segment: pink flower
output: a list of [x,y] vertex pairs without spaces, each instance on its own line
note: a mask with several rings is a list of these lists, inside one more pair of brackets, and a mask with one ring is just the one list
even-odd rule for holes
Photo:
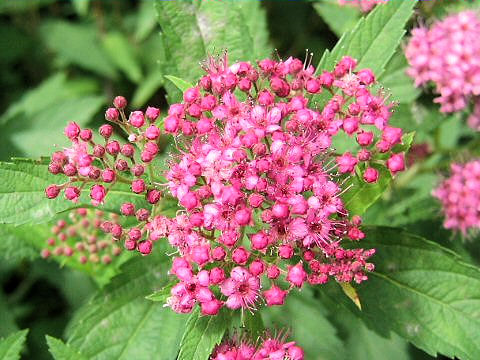
[[255,307],[256,301],[259,295],[260,283],[260,279],[257,277],[252,275],[244,268],[237,266],[230,271],[230,278],[226,279],[220,286],[221,293],[228,297],[225,303],[226,306],[231,309],[246,308],[250,309]]

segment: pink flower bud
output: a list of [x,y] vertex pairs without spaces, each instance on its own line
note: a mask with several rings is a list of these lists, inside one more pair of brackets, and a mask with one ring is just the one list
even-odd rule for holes
[[200,96],[200,93],[198,87],[193,87],[186,90],[183,95],[183,98],[186,103],[192,103],[196,101]]
[[117,121],[119,117],[119,113],[117,109],[115,108],[108,108],[105,113],[105,119],[109,121]]
[[282,305],[284,304],[285,298],[288,293],[288,292],[283,290],[275,285],[271,285],[273,286],[268,290],[263,293],[265,300],[266,300],[267,306]]
[[260,105],[267,106],[273,104],[274,100],[274,96],[267,90],[263,90],[259,93],[258,97],[258,101]]
[[51,173],[55,175],[62,173],[63,170],[61,164],[60,164],[56,162],[51,162],[48,167],[48,171]]
[[377,182],[379,175],[378,170],[370,167],[366,169],[363,176],[364,180],[369,183],[373,183]]
[[64,134],[71,140],[75,139],[79,136],[80,132],[80,127],[74,122],[70,122],[65,128]]
[[393,154],[387,161],[387,166],[393,175],[394,175],[398,172],[405,170],[404,153],[399,153],[401,154]]
[[96,146],[95,144],[93,151],[93,155],[98,158],[102,158],[104,156],[105,152],[105,148],[102,146],[98,144]]
[[137,177],[139,177],[143,175],[145,170],[144,166],[143,166],[139,164],[135,164],[131,169],[132,174]]
[[146,110],[145,114],[148,119],[152,122],[156,120],[159,117],[160,113],[160,109],[153,107],[148,107]]
[[90,141],[92,138],[93,134],[91,130],[89,129],[83,129],[82,131],[81,129],[79,136],[81,140],[86,141]]
[[320,75],[319,80],[322,86],[329,87],[331,87],[332,86],[334,81],[334,77],[332,73],[325,71]]
[[308,92],[314,94],[318,93],[321,89],[321,82],[318,80],[314,78],[309,78],[311,79],[307,80],[305,87]]
[[104,124],[99,128],[99,132],[101,136],[107,139],[111,136],[113,132],[113,128],[112,126],[108,124]]
[[252,249],[258,250],[262,250],[266,248],[267,247],[269,242],[268,239],[267,235],[263,232],[259,232],[257,233],[252,235],[250,240],[252,245]]
[[154,189],[147,192],[147,201],[151,204],[156,204],[161,199],[161,195],[160,191]]
[[356,158],[352,156],[350,152],[347,152],[341,156],[338,156],[336,159],[340,173],[345,173],[350,172],[348,173],[353,173],[355,167],[358,162]]
[[280,271],[278,267],[275,265],[271,265],[267,270],[267,275],[269,279],[276,279],[280,275]]
[[278,253],[281,258],[286,259],[290,259],[294,254],[294,250],[292,246],[290,245],[281,245],[279,248]]
[[150,140],[156,140],[160,135],[160,129],[156,126],[152,124],[146,129],[145,134],[146,138]]
[[133,192],[138,194],[143,192],[146,190],[146,186],[144,180],[142,179],[136,179],[138,180],[133,180],[131,186]]
[[137,128],[141,128],[145,123],[145,119],[142,111],[132,111],[129,117],[129,123],[133,126]]
[[214,299],[209,301],[201,303],[201,311],[202,315],[217,315],[221,307],[223,306],[223,302],[220,301],[216,299]]
[[80,190],[78,187],[70,186],[66,188],[64,192],[65,196],[65,198],[71,201],[76,202],[77,202],[80,195]]
[[138,243],[138,250],[142,255],[146,255],[150,254],[152,250],[153,244],[150,240],[148,240]]
[[53,185],[49,185],[45,190],[45,193],[47,198],[52,199],[56,198],[59,194],[61,189],[60,187],[54,184],[51,184]]
[[217,247],[212,250],[212,258],[217,261],[221,261],[225,258],[226,254],[225,249],[224,251],[223,247]]
[[127,105],[127,100],[122,96],[119,96],[115,97],[113,102],[114,106],[118,109],[122,109],[126,107]]
[[90,196],[92,200],[92,204],[96,206],[97,205],[103,202],[106,195],[106,190],[103,185],[101,185],[95,184],[97,185],[93,185],[90,192]]
[[250,255],[250,253],[243,247],[239,247],[233,251],[232,256],[232,260],[236,263],[240,265],[245,265],[247,262]]
[[134,156],[135,151],[135,147],[133,145],[129,144],[124,144],[121,148],[121,154],[125,156],[130,158]]
[[135,212],[135,207],[133,203],[125,203],[121,205],[121,209],[120,210],[123,215],[128,216],[133,216]]
[[125,248],[130,251],[136,249],[137,245],[136,241],[130,239],[126,239],[124,243]]
[[128,235],[129,239],[133,241],[137,241],[141,238],[142,234],[140,229],[136,228],[131,228],[128,233]]
[[142,209],[138,209],[135,215],[136,215],[136,217],[139,222],[147,221],[150,215],[149,211],[147,209],[141,208]]
[[249,205],[253,207],[253,208],[257,208],[261,206],[264,200],[264,198],[262,195],[255,193],[254,193],[249,196],[248,201]]
[[225,273],[223,269],[218,267],[215,267],[210,270],[209,279],[212,284],[218,284],[222,282],[225,278]]
[[247,225],[250,223],[251,219],[251,210],[247,208],[245,208],[238,210],[235,214],[235,221],[236,221],[238,225],[243,226]]
[[372,144],[374,136],[373,132],[363,132],[358,134],[357,135],[357,141],[359,145],[364,146],[368,146]]
[[258,259],[256,260],[254,260],[249,266],[249,270],[252,275],[257,276],[261,275],[265,270],[265,265],[262,260]]
[[115,181],[116,175],[115,171],[111,170],[113,169],[108,169],[103,170],[102,175],[102,180],[107,183],[111,183],[111,182]]
[[180,122],[180,121],[177,117],[173,116],[167,116],[165,119],[164,123],[165,131],[168,133],[176,133],[178,129]]
[[307,277],[307,274],[303,268],[302,264],[298,263],[297,265],[293,266],[289,266],[287,275],[286,280],[295,286],[300,287],[302,286],[305,281]]

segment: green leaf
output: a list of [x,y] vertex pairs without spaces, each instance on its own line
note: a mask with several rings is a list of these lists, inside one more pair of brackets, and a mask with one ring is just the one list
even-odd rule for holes
[[317,69],[319,70],[332,70],[334,66],[343,56],[348,55],[358,59],[358,69],[367,68],[371,68],[378,78],[383,72],[385,67],[397,48],[405,32],[404,27],[413,12],[413,8],[417,3],[414,1],[390,1],[387,3],[376,7],[368,16],[361,18],[353,29],[344,34],[331,52],[326,51],[322,57]]
[[399,49],[386,65],[385,71],[379,79],[379,81],[388,92],[392,94],[392,100],[402,103],[409,103],[417,99],[421,92],[420,89],[414,87],[413,80],[406,73],[408,66],[408,64],[402,49]]
[[223,309],[215,316],[202,316],[200,313],[200,308],[196,307],[187,321],[185,331],[181,340],[180,349],[178,360],[207,360],[215,346],[220,343],[229,325],[232,315],[233,314],[227,314],[227,310]]
[[[367,227],[366,238],[357,245],[366,248],[376,248],[377,252],[373,260],[377,269],[369,275],[369,279],[356,287],[364,309],[360,312],[347,301],[346,306],[365,321],[368,326],[385,335],[393,331],[428,353],[435,356],[439,353],[452,358],[457,357],[464,359],[480,359],[480,281],[480,269],[464,262],[453,252],[435,243],[397,228],[379,227]],[[332,296],[338,301],[338,295],[330,294]]]
[[[0,223],[9,224],[41,223],[51,219],[61,212],[80,207],[91,207],[88,187],[83,189],[79,202],[75,204],[65,199],[60,195],[55,199],[46,199],[44,191],[48,185],[65,181],[65,177],[52,175],[48,171],[48,164],[43,160],[13,159],[12,162],[0,162],[0,196]],[[119,213],[120,206],[125,202],[133,202],[137,208],[143,207],[150,208],[144,196],[132,193],[128,185],[118,183],[109,191],[104,205],[97,208],[110,212]]]
[[0,339],[0,359],[5,360],[16,360],[20,359],[20,353],[23,347],[29,329],[25,329],[14,333],[5,338]]
[[140,6],[137,17],[137,26],[134,37],[137,42],[140,42],[146,39],[151,33],[157,24],[155,12],[153,8],[153,4],[151,0],[141,0]]
[[[197,63],[204,61],[208,54],[219,54],[226,48],[229,53],[230,62],[241,60],[255,60],[256,55],[263,54],[263,49],[256,48],[255,41],[259,41],[258,46],[262,46],[266,42],[265,35],[265,15],[258,5],[246,4],[245,2],[229,1],[227,5],[221,2],[211,1],[169,1],[155,0],[155,7],[159,23],[162,29],[162,39],[166,55],[161,63],[163,73],[179,76],[189,82],[196,82],[204,72]],[[167,90],[172,101],[179,98],[179,92],[168,85]],[[253,37],[253,32],[257,32]]]
[[172,287],[177,283],[175,282],[170,282],[161,289],[147,296],[146,295],[146,299],[156,302],[159,302],[166,303],[167,298],[171,296],[171,291]]
[[65,64],[73,64],[90,71],[94,72],[103,77],[115,78],[117,75],[117,71],[102,47],[95,28],[86,24],[76,24],[64,21],[54,20],[50,20],[42,25],[40,32],[47,46],[57,54],[59,59]]
[[46,339],[49,349],[49,351],[52,355],[55,360],[87,360],[87,357],[84,356],[71,346],[63,343],[62,341],[53,337],[46,335]]
[[0,236],[2,240],[0,243],[0,257],[5,259],[14,260],[21,260],[25,259],[32,260],[38,257],[40,253],[41,246],[46,243],[46,239],[51,235],[49,227],[45,224],[33,225],[26,225],[18,226],[3,224],[0,227]]
[[254,53],[255,59],[261,59],[270,56],[272,52],[272,45],[270,44],[267,20],[265,10],[259,1],[240,1],[236,3],[244,18],[250,34],[253,40]]
[[334,33],[339,37],[354,27],[361,16],[361,13],[358,8],[347,6],[342,6],[338,4],[338,0],[320,0],[314,2],[313,6],[317,12],[327,24]]
[[161,72],[156,69],[147,75],[145,79],[138,86],[133,96],[132,101],[132,107],[142,107],[155,93],[163,84],[164,80]]
[[166,75],[165,78],[171,81],[180,91],[185,92],[185,91],[193,86],[192,84],[182,79],[175,76],[170,75]]
[[74,8],[78,15],[83,17],[87,16],[89,9],[90,4],[90,0],[72,0],[72,3]]
[[69,120],[73,120],[79,124],[83,128],[102,107],[105,102],[103,96],[85,96],[58,102],[32,116],[11,124],[10,128],[11,134],[9,138],[14,145],[27,157],[38,157],[50,153],[68,146],[68,140],[62,132]]
[[347,360],[347,355],[342,342],[337,336],[335,327],[326,319],[327,312],[325,308],[317,301],[313,298],[309,288],[304,288],[301,293],[291,292],[286,300],[285,305],[281,306],[268,307],[262,311],[262,316],[267,327],[279,328],[280,327],[285,327],[289,329],[291,333],[290,338],[303,347],[306,353],[306,359],[330,359]]
[[135,50],[126,37],[121,32],[110,32],[103,37],[103,45],[106,52],[109,56],[112,62],[117,65],[118,68],[122,70],[131,81],[135,83],[139,83],[143,77],[141,68],[135,55]]
[[169,360],[174,359],[177,353],[180,339],[185,327],[186,316],[174,313],[171,309],[145,299],[145,296],[166,284],[167,257],[162,254],[163,250],[157,246],[148,257],[133,259],[122,266],[122,274],[116,277],[88,303],[81,308],[75,315],[67,329],[68,345],[75,348],[89,359],[152,359]]

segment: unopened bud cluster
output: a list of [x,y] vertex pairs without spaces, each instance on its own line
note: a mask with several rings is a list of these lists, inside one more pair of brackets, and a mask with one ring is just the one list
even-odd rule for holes
[[83,189],[87,188],[93,205],[96,206],[104,202],[110,188],[117,182],[129,184],[132,192],[145,195],[150,203],[159,197],[148,194],[153,188],[145,178],[144,174],[159,151],[158,140],[160,136],[160,129],[154,124],[160,113],[158,109],[150,107],[144,113],[140,111],[132,111],[127,120],[124,109],[127,104],[123,97],[117,97],[114,101],[115,107],[107,109],[105,116],[106,120],[123,129],[128,135],[129,144],[112,138],[114,131],[114,126],[107,124],[102,125],[98,132],[103,141],[96,142],[91,129],[82,129],[74,122],[70,122],[65,129],[65,134],[71,142],[71,147],[54,153],[48,168],[52,174],[63,174],[68,177],[68,181],[61,184],[51,184],[45,191],[48,198],[54,199],[62,192],[66,199],[77,202]]
[[113,237],[106,237],[101,229],[101,225],[107,220],[119,227],[118,216],[114,214],[105,215],[102,211],[80,208],[70,212],[68,218],[60,220],[51,228],[52,236],[46,240],[46,246],[41,252],[42,257],[47,258],[51,257],[76,259],[81,264],[89,263],[96,264],[101,263],[106,264],[110,264],[114,258],[120,255],[122,251],[122,247],[118,245],[118,241]]
[[445,228],[459,231],[466,236],[472,230],[480,230],[480,160],[474,160],[464,164],[454,163],[451,166],[451,173],[450,177],[443,180],[440,184],[433,192],[433,196],[437,198],[441,203],[445,218],[444,223]]
[[434,100],[441,105],[440,111],[447,113],[461,111],[468,107],[469,103],[474,103],[474,111],[467,122],[474,130],[480,130],[480,62],[478,54],[480,53],[480,18],[476,12],[470,11],[465,11],[449,16],[441,21],[435,22],[430,28],[420,27],[412,30],[412,36],[406,48],[405,54],[410,65],[408,73],[415,81],[416,86],[425,85],[432,82],[435,86],[435,90],[440,96]]

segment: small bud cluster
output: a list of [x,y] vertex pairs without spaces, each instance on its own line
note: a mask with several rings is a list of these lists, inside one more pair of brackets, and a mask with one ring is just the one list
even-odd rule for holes
[[480,101],[480,62],[478,58],[480,51],[480,19],[474,11],[465,11],[450,16],[433,24],[430,28],[421,27],[412,30],[412,37],[407,45],[405,53],[410,66],[407,72],[415,81],[415,85],[419,86],[432,82],[436,85],[436,92],[441,95],[434,100],[441,105],[440,111],[447,113],[460,111],[466,108],[471,99],[475,105],[476,110],[469,120],[469,125],[476,129],[480,128],[480,112],[477,105]]
[[451,176],[443,181],[433,192],[433,196],[437,198],[442,204],[442,208],[445,216],[444,227],[450,229],[461,231],[463,235],[467,235],[470,230],[476,230],[480,228],[480,160],[474,160],[464,164],[455,163],[451,165]]
[[[79,208],[71,212],[66,220],[60,220],[51,228],[53,236],[47,239],[47,245],[41,252],[42,258],[57,257],[73,258],[82,264],[89,263],[96,264],[100,263],[107,264],[111,263],[113,259],[121,254],[122,250],[117,244],[118,242],[114,237],[106,238],[100,229],[107,217],[102,211],[95,211],[83,208]],[[115,214],[110,214],[107,219],[118,227],[118,216]]]
[[[127,104],[126,99],[120,96],[114,99],[115,107],[107,109],[105,116],[106,120],[115,124],[127,132],[130,144],[111,139],[115,128],[109,124],[102,125],[99,129],[99,134],[105,140],[98,144],[94,139],[93,132],[89,129],[82,129],[74,122],[70,122],[65,129],[65,134],[72,143],[71,147],[53,154],[48,169],[53,174],[63,174],[68,177],[68,181],[62,184],[52,184],[45,189],[46,196],[51,199],[56,198],[62,190],[66,199],[77,202],[84,187],[89,186],[92,205],[96,206],[104,202],[110,188],[117,182],[130,184],[132,192],[145,195],[150,202],[158,201],[160,197],[154,190],[156,196],[152,196],[153,187],[146,182],[144,173],[154,158],[159,152],[158,140],[160,136],[160,129],[154,124],[161,112],[157,109],[150,106],[144,113],[140,111],[132,111],[127,121],[124,110]],[[141,150],[141,154],[136,154],[137,149]]]
[[285,336],[280,335],[276,337],[272,337],[270,334],[266,333],[256,345],[235,335],[233,338],[223,342],[215,348],[209,360],[264,360],[268,359],[281,360],[304,360],[304,350],[293,341],[287,342]]
[[380,4],[388,2],[390,0],[338,0],[338,4],[342,6],[351,6],[359,8],[361,11],[365,13],[370,11],[378,4]]

